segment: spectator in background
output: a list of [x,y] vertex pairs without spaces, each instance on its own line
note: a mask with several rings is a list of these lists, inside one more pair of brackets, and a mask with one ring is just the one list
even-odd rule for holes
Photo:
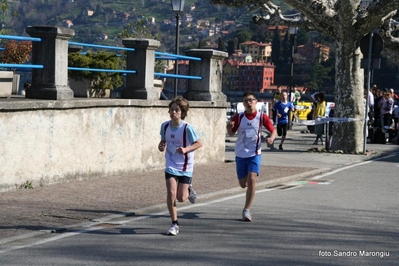
[[316,115],[315,113],[316,113],[317,104],[319,95],[321,95],[321,93],[324,100],[324,93],[325,95],[324,91],[320,92],[316,92],[310,95],[310,99],[312,100],[312,117],[313,121]]
[[298,90],[298,86],[296,85],[294,85],[293,90],[291,93],[291,97],[290,101],[291,101],[294,107],[294,110],[292,112],[292,117],[291,121],[294,121],[295,119],[295,115],[294,115],[299,101],[301,97],[301,95],[299,91]]
[[373,116],[374,108],[374,96],[372,91],[373,87],[371,87],[369,91],[367,88],[366,87],[366,91],[368,90],[368,96],[369,106],[368,104],[369,109],[369,113],[368,114],[370,120]]
[[375,97],[374,104],[375,102],[374,109],[374,127],[381,127],[382,123],[381,121],[382,121],[380,116],[381,112],[380,113],[381,105],[381,101],[383,97],[382,98],[383,93],[379,88],[375,88]]
[[374,96],[375,98],[377,87],[376,83],[375,85],[374,83],[370,89],[372,93]]
[[394,104],[392,96],[391,91],[387,89],[385,89],[383,95],[383,97],[380,102],[380,109],[382,122],[382,126],[384,129],[388,129],[391,127],[392,123],[392,113]]
[[[316,108],[313,114],[313,120],[314,120],[319,117],[324,117],[325,115],[326,105],[324,92],[318,92],[320,93],[316,93],[311,96],[314,100]],[[314,142],[314,145],[318,145],[318,141],[319,139],[321,140],[321,144],[324,145],[324,143],[322,138],[322,134],[320,134],[316,128],[318,127],[316,126],[322,126],[322,131],[324,127],[324,124],[319,124],[321,125],[315,125],[316,139]]]
[[395,102],[395,99],[399,98],[397,97],[399,96],[395,93],[393,87],[392,89],[391,87],[390,92],[392,96],[393,101]]
[[398,126],[399,116],[399,100],[397,97],[394,104],[393,115],[394,123],[394,127],[396,130],[397,131],[399,130]]
[[291,100],[290,100],[295,107],[298,103],[301,97],[301,95],[299,91],[298,90],[298,86],[296,85],[294,85],[293,90],[291,93]]

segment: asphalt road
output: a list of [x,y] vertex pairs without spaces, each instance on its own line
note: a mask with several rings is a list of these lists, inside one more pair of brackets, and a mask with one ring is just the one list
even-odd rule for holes
[[240,220],[244,199],[244,193],[201,202],[193,205],[185,205],[179,208],[180,234],[175,237],[165,235],[170,223],[169,215],[165,211],[148,215],[128,217],[84,230],[25,240],[4,246],[0,250],[0,265],[163,265],[344,265],[398,265],[399,257],[399,207],[398,203],[399,179],[399,153],[394,154],[375,160],[348,165],[306,180],[295,181],[272,188],[258,190],[252,210],[254,222],[244,222]]

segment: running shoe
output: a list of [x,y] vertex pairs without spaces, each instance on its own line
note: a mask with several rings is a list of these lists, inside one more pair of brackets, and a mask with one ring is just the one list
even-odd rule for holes
[[283,150],[282,144],[279,145],[279,150]]
[[250,211],[248,209],[244,209],[242,213],[242,217],[243,221],[247,221],[251,222],[252,221],[252,217]]
[[194,189],[193,190],[191,183],[188,189],[189,191],[189,196],[188,198],[191,203],[194,204],[197,198],[197,195]]
[[176,224],[172,224],[168,231],[167,230],[167,235],[171,235],[176,236],[179,232],[179,226]]

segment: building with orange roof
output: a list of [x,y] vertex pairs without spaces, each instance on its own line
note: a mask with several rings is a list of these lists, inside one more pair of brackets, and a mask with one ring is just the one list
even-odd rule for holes
[[278,27],[279,37],[280,35],[280,40],[283,40],[285,35],[289,32],[289,27],[287,26],[280,26],[272,25],[267,28],[267,38],[270,40],[272,40],[274,37],[276,29],[276,27]]
[[313,42],[314,43],[309,43],[305,45],[301,45],[297,46],[297,54],[299,54],[301,58],[302,58],[307,61],[310,60],[318,59],[318,62],[324,62],[328,60],[329,59],[330,47],[319,43]]
[[240,43],[241,47],[245,47],[244,51],[251,54],[253,58],[260,60],[263,60],[269,62],[271,61],[271,58],[272,46],[270,43],[266,43],[251,41],[245,41],[247,42]]

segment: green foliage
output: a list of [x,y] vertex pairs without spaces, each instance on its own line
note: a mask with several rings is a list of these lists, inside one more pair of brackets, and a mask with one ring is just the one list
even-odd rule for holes
[[[83,55],[78,52],[73,53],[69,54],[68,59],[68,66],[75,67],[86,68],[105,69],[109,69],[120,70],[122,67],[120,58],[116,54],[103,51],[96,53],[88,52],[87,54]],[[68,71],[69,77],[73,78],[77,80],[87,79],[91,81],[93,89],[104,91],[108,89],[112,90],[119,87],[123,84],[122,74],[120,73],[97,72],[89,71],[72,71]]]
[[237,37],[239,43],[242,43],[246,41],[251,40],[252,36],[252,34],[249,30],[243,29],[245,30],[240,30],[240,31],[236,33],[236,37]]
[[328,67],[325,67],[316,60],[315,60],[312,65],[311,64],[309,80],[303,84],[307,87],[312,89],[312,90],[316,91],[323,87],[326,82],[331,82],[332,77],[331,77],[329,73],[332,69]]
[[[117,34],[118,38],[122,39],[126,38],[153,39],[160,41],[161,41],[161,38],[160,33],[155,34],[155,35],[150,32],[149,27],[147,27],[149,23],[145,20],[140,20],[136,22],[131,22],[126,25],[121,32]],[[164,67],[166,64],[165,60],[156,60],[155,65],[155,69],[154,71],[159,73],[164,71]]]
[[296,36],[297,45],[303,45],[309,43],[311,40],[309,33],[304,29],[303,28],[299,28],[298,31],[297,38]]
[[3,13],[8,9],[8,5],[7,2],[9,1],[5,0],[1,0],[1,8]]
[[122,39],[125,38],[138,38],[143,39],[141,38],[154,39],[160,41],[160,33],[155,34],[155,35],[150,32],[148,26],[147,28],[148,22],[145,20],[139,20],[136,22],[130,22],[124,26],[123,30],[118,34],[117,33],[118,38]]
[[32,181],[26,181],[24,188],[27,189],[33,189],[34,188],[33,185]]

